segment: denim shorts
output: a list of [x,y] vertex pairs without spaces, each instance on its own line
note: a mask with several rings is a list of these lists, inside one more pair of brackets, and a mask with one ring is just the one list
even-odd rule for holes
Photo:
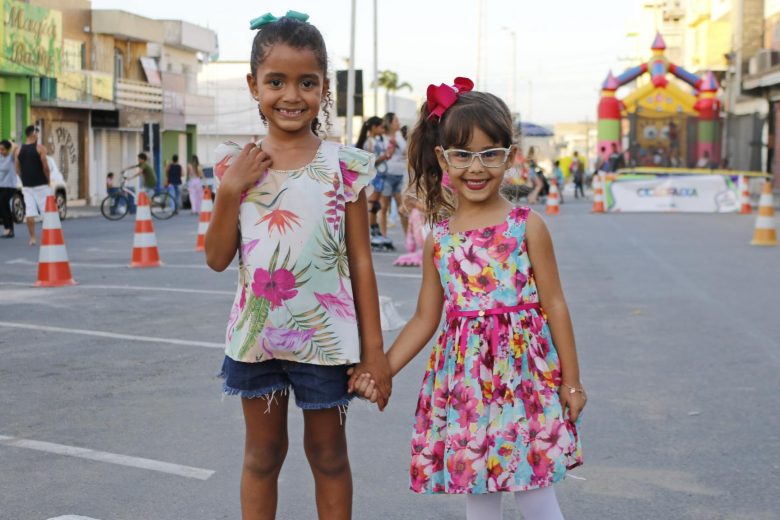
[[377,174],[374,178],[371,183],[373,188],[376,193],[382,194],[383,189],[385,180],[385,174],[381,173],[377,173]]
[[389,197],[396,193],[401,193],[403,187],[404,179],[404,175],[386,175],[384,181],[384,185],[382,191],[382,196]]
[[276,359],[255,363],[239,362],[225,355],[221,375],[224,380],[223,389],[225,394],[238,395],[244,398],[270,398],[277,392],[284,393],[292,389],[297,407],[304,409],[326,409],[346,406],[354,395],[347,392],[349,365],[324,366]]

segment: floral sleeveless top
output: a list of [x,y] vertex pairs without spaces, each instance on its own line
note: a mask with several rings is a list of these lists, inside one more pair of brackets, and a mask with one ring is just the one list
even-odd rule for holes
[[[240,238],[238,287],[228,321],[226,336],[226,355],[236,361],[255,362],[278,359],[321,365],[339,365],[356,363],[361,358],[356,314],[351,285],[345,238],[345,205],[356,201],[360,192],[375,175],[373,154],[332,142],[322,141],[314,159],[301,169],[284,171],[269,170],[254,187],[242,194],[239,220]],[[224,143],[217,148],[216,183],[220,180],[232,161],[242,150],[236,143]]]

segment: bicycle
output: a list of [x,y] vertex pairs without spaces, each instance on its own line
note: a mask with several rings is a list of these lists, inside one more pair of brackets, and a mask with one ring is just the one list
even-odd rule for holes
[[[106,196],[101,203],[101,212],[104,217],[109,220],[120,220],[135,206],[134,202],[136,196],[134,192],[127,188],[127,179],[123,177],[120,187],[114,192]],[[152,216],[160,220],[167,220],[177,213],[176,202],[167,191],[159,191],[150,198],[150,209]]]

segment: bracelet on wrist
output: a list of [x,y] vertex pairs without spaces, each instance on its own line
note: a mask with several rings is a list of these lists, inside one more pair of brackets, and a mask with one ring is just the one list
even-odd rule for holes
[[561,382],[561,386],[567,388],[569,394],[573,394],[578,392],[584,394],[585,392],[583,388],[581,387],[575,387]]

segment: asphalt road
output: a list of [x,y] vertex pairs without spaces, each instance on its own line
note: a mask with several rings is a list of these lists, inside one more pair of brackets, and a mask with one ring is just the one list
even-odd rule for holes
[[[143,270],[129,269],[133,222],[88,218],[64,221],[64,233],[77,287],[35,289],[37,250],[26,246],[26,231],[19,227],[16,240],[0,241],[0,520],[44,520],[73,514],[100,520],[210,520],[239,518],[238,485],[243,449],[243,422],[238,398],[222,398],[217,374],[223,354],[220,348],[237,272],[214,273],[204,267],[202,254],[194,252],[196,218],[185,215],[155,224],[164,268]],[[780,296],[780,248],[749,247],[754,218],[736,215],[591,215],[587,203],[565,202],[560,216],[548,218],[576,331],[584,382],[590,393],[582,430],[586,464],[556,488],[567,519],[777,519],[780,490]],[[360,402],[351,407],[347,424],[355,482],[355,519],[444,519],[465,518],[463,497],[417,496],[407,490],[408,445],[412,416],[427,354],[421,354],[396,380],[392,403],[383,414]],[[302,414],[292,405],[289,414],[291,448],[281,477],[279,519],[314,519],[313,481],[302,450]],[[419,282],[416,269],[392,267],[393,254],[377,254],[375,259],[381,296],[391,297],[404,319],[412,314]],[[505,518],[518,518],[512,502],[506,499]],[[397,331],[385,335],[388,347]]]

